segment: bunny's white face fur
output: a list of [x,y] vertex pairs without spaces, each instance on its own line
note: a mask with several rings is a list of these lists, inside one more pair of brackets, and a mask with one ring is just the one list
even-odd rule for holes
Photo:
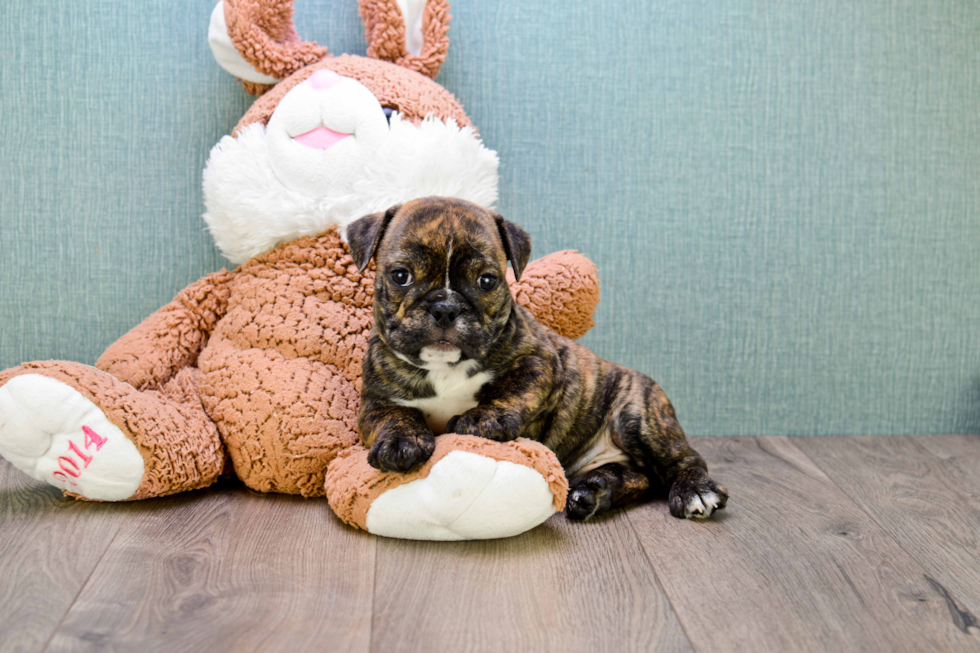
[[[360,83],[322,69],[286,94],[271,117],[266,132],[269,159],[276,176],[287,188],[312,198],[329,197],[349,193],[356,181],[363,178],[365,167],[383,148],[389,134],[389,125],[381,106],[372,93]],[[316,134],[327,134],[320,138],[308,137]]]
[[338,79],[305,80],[284,96],[266,126],[256,122],[242,129],[237,137],[225,136],[212,150],[204,175],[205,219],[219,249],[231,262],[242,263],[282,242],[319,233],[334,225],[344,234],[345,227],[358,218],[419,197],[434,195],[457,197],[491,208],[497,198],[497,153],[485,148],[472,127],[460,128],[455,121],[428,117],[418,127],[394,114],[389,124],[376,97],[359,82],[330,73]]

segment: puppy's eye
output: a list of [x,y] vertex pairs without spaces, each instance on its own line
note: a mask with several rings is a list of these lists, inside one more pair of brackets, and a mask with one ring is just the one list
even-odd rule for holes
[[411,272],[404,268],[395,268],[389,273],[389,277],[394,284],[403,287],[409,286],[413,280],[413,276]]
[[497,276],[490,274],[485,274],[480,276],[478,283],[481,290],[488,292],[494,289],[497,285],[499,280]]
[[386,106],[382,108],[385,116],[388,123],[390,124],[392,116],[396,109]]

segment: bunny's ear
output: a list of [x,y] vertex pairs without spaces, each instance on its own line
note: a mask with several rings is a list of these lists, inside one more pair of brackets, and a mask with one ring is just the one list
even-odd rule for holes
[[448,0],[359,0],[360,12],[365,29],[369,57],[385,60],[421,73],[431,78],[435,78],[446,56],[449,44],[448,34],[450,17]]
[[327,48],[319,46],[314,42],[303,42],[297,34],[293,21],[293,0],[220,0],[213,11],[209,28],[209,43],[217,61],[224,69],[242,80],[246,91],[253,94],[260,94],[277,82],[303,67],[321,60],[327,53]]

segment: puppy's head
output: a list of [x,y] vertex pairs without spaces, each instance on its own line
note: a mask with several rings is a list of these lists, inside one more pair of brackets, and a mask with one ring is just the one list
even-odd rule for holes
[[384,213],[366,216],[348,226],[347,236],[354,260],[362,271],[375,257],[377,271],[375,285],[374,315],[377,332],[398,357],[420,367],[451,365],[466,359],[484,360],[510,318],[513,302],[505,277],[508,259],[518,280],[530,256],[530,238],[524,230],[493,212],[466,201],[436,197],[429,197],[394,206]]

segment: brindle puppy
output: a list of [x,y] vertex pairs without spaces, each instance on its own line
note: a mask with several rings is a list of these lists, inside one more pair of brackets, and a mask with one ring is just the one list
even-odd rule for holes
[[709,478],[705,461],[690,447],[665,394],[651,378],[598,357],[583,346],[544,327],[514,301],[504,276],[509,258],[518,279],[530,256],[530,240],[525,231],[494,213],[464,201],[432,197],[414,201],[356,221],[347,231],[354,260],[362,270],[376,257],[374,327],[364,365],[359,430],[374,468],[406,472],[431,457],[437,432],[471,434],[502,442],[522,437],[540,441],[556,453],[572,483],[566,513],[572,519],[585,519],[638,499],[648,489],[651,477],[669,489],[669,509],[676,517],[706,517],[727,504],[727,490]]

